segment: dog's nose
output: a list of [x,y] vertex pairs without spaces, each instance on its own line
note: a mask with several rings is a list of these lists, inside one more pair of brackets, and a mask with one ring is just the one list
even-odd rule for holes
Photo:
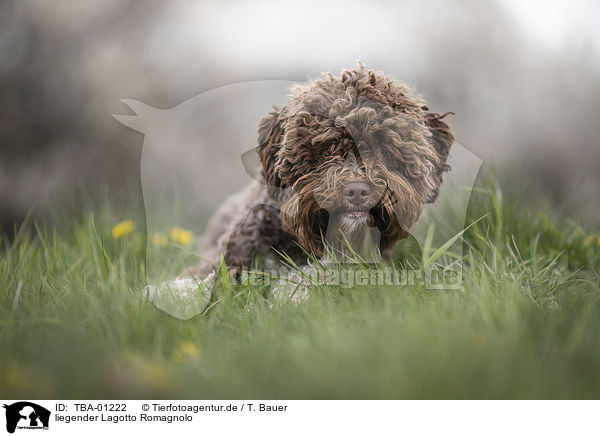
[[363,182],[353,182],[344,186],[343,190],[343,194],[346,199],[352,204],[356,206],[360,206],[364,204],[368,199],[371,191],[370,184]]

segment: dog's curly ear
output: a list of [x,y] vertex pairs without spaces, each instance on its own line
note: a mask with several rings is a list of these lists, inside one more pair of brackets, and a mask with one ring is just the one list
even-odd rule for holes
[[268,188],[281,188],[281,180],[276,169],[277,152],[279,151],[284,134],[281,120],[279,119],[280,111],[275,106],[274,110],[260,120],[257,130],[257,140],[258,144],[257,151],[262,164],[264,178]]
[[426,123],[432,134],[432,142],[439,159],[439,164],[436,165],[434,177],[435,181],[435,190],[433,194],[428,200],[429,204],[433,202],[437,199],[442,181],[443,173],[450,170],[450,166],[446,163],[448,158],[450,149],[455,139],[454,135],[449,125],[443,119],[449,114],[455,115],[453,112],[448,112],[442,115],[433,112],[429,112],[426,105],[421,108],[426,111],[425,117]]

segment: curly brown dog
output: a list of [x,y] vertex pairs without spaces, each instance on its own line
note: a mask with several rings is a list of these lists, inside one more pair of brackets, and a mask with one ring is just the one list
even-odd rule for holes
[[258,154],[262,165],[261,182],[256,181],[226,200],[209,222],[201,247],[204,262],[183,274],[202,278],[217,267],[222,256],[229,267],[251,267],[258,257],[280,258],[280,253],[287,253],[298,265],[307,264],[307,253],[319,257],[325,253],[329,235],[360,245],[369,229],[376,230],[380,252],[385,259],[389,257],[395,244],[408,236],[410,230],[421,214],[424,204],[432,202],[437,198],[443,175],[450,168],[446,163],[454,136],[443,115],[429,111],[423,100],[408,87],[359,63],[356,68],[342,71],[340,78],[327,73],[321,78],[293,88],[285,104],[263,118],[258,125]]

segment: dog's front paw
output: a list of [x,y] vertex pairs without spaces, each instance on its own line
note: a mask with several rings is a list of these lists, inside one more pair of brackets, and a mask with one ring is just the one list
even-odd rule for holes
[[156,307],[174,317],[184,320],[189,319],[203,312],[209,303],[216,280],[216,274],[213,270],[204,280],[197,280],[193,278],[183,278],[162,282],[158,287],[150,285],[146,286],[142,291],[142,295],[150,299]]

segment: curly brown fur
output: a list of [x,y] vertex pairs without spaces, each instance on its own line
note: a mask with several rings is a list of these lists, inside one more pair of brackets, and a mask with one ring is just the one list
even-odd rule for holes
[[[355,241],[364,240],[364,225],[380,231],[380,247],[383,254],[389,254],[396,243],[407,236],[420,215],[424,204],[434,201],[437,197],[444,172],[450,170],[446,162],[454,137],[450,128],[441,115],[429,111],[423,100],[408,87],[359,63],[356,68],[343,71],[340,77],[327,74],[316,80],[294,87],[285,104],[264,117],[258,125],[258,153],[262,166],[263,184],[255,183],[223,205],[208,226],[204,249],[209,263],[217,263],[221,252],[229,266],[251,266],[256,257],[270,255],[275,251],[286,252],[298,263],[306,263],[304,250],[321,257],[325,251],[325,236],[327,229]],[[358,186],[359,194],[348,186]],[[202,265],[198,272],[209,268]]]

